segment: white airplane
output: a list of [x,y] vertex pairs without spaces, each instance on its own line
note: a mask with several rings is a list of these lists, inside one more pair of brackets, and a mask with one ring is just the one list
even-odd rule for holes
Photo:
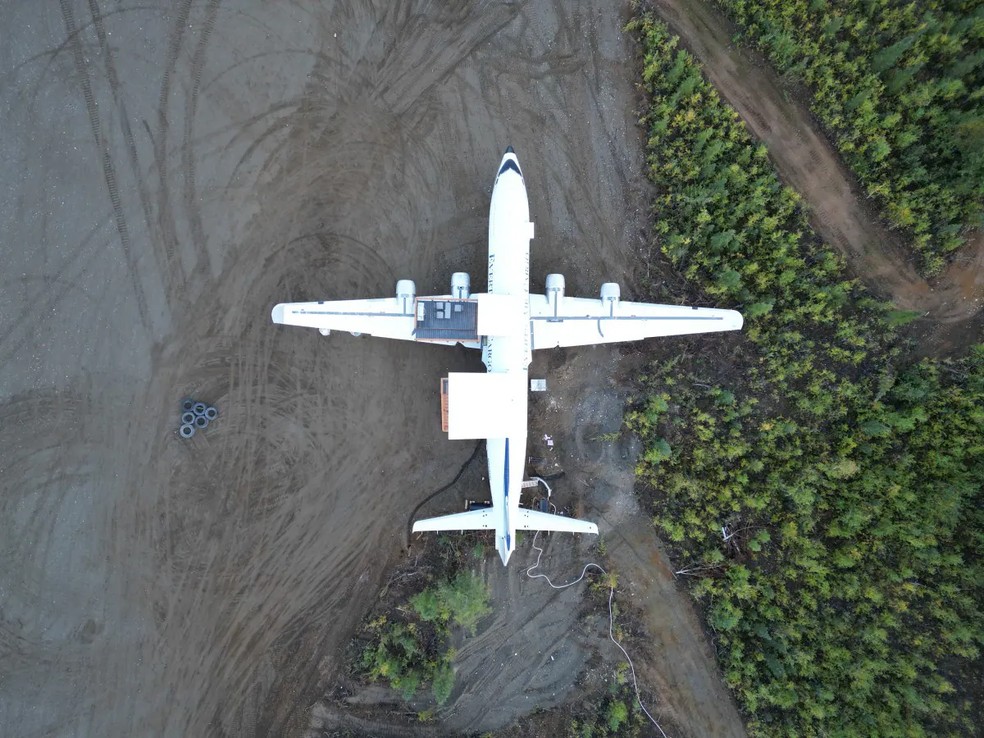
[[277,304],[272,311],[273,323],[317,328],[325,337],[333,330],[397,339],[450,345],[459,344],[481,350],[487,373],[451,373],[441,381],[442,424],[450,439],[486,439],[492,506],[416,521],[412,531],[495,530],[496,548],[505,566],[514,550],[517,530],[540,530],[598,534],[595,523],[520,507],[527,443],[528,370],[533,350],[628,341],[651,337],[738,330],[744,323],[740,313],[729,310],[627,302],[621,301],[618,283],[602,283],[598,299],[566,297],[564,276],[547,274],[544,294],[529,294],[530,247],[533,231],[525,183],[516,154],[510,146],[500,162],[492,192],[489,225],[488,293],[470,293],[470,275],[461,272],[451,275],[451,295],[417,296],[413,280],[398,280],[395,298]]

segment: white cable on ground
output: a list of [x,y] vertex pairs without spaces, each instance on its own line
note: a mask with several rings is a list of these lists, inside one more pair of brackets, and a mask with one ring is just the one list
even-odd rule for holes
[[[668,738],[659,724],[642,703],[636,674],[633,663],[629,655],[622,645],[614,638],[613,627],[614,623],[613,604],[614,589],[613,585],[610,589],[609,602],[609,613],[610,617],[609,636],[611,641],[618,647],[625,657],[630,667],[635,691],[638,703],[643,712],[658,729],[663,738]],[[582,581],[588,569],[592,567],[607,575],[607,571],[599,565],[592,562],[586,564],[578,578],[570,582],[560,585],[555,585],[547,575],[541,573],[533,574],[529,573],[539,567],[543,549],[537,545],[537,538],[540,531],[536,531],[531,545],[538,551],[537,561],[525,570],[526,575],[532,579],[541,578],[545,579],[548,585],[555,589],[563,589]]]
[[549,500],[552,493],[552,489],[545,479],[541,477],[537,476],[531,476],[531,480],[534,480],[540,483],[545,487],[547,491],[547,496]]

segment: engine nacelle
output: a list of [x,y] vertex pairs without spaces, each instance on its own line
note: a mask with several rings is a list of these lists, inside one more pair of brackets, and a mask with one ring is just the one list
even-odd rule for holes
[[555,307],[560,303],[565,293],[565,279],[563,275],[554,273],[546,275],[545,288],[545,294],[549,303]]
[[600,290],[600,298],[602,303],[609,312],[612,316],[620,300],[620,286],[616,283],[602,283]]
[[416,288],[413,280],[405,279],[400,279],[396,285],[396,298],[405,298],[414,299],[416,295]]
[[468,299],[470,296],[470,277],[468,273],[462,272],[457,272],[452,274],[451,281],[451,297],[457,299]]
[[405,279],[400,279],[396,285],[396,299],[401,304],[403,313],[410,313],[413,309],[413,305],[416,294],[416,288],[413,280]]

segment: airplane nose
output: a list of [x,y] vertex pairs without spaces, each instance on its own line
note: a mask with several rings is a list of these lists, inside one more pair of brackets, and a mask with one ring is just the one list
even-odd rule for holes
[[503,155],[497,175],[497,177],[510,170],[514,171],[521,177],[523,176],[518,162],[518,158],[511,146],[509,146]]

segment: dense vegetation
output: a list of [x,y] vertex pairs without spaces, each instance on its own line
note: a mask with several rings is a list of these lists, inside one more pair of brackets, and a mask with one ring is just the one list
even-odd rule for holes
[[811,234],[795,194],[780,184],[766,155],[661,24],[646,15],[633,24],[643,46],[649,174],[656,188],[655,227],[661,249],[693,285],[746,314],[745,342],[738,342],[727,382],[710,378],[716,364],[670,363],[654,367],[648,380],[649,396],[626,418],[647,445],[636,472],[652,493],[656,524],[671,541],[706,610],[726,679],[749,716],[749,726],[756,735],[926,735],[969,728],[965,699],[947,677],[978,657],[984,631],[981,613],[984,541],[984,347],[975,348],[966,359],[904,365],[891,327],[909,317],[880,305],[843,276],[839,260]]
[[846,160],[893,225],[907,229],[922,254],[926,271],[932,274],[942,268],[944,255],[962,243],[961,230],[981,225],[984,214],[984,6],[976,0],[842,0],[716,0],[737,22],[743,36],[763,51],[779,70],[803,81],[811,90],[813,112],[823,121]]
[[412,699],[422,685],[431,684],[432,692],[438,705],[444,704],[451,693],[454,681],[453,660],[456,652],[448,646],[452,627],[461,627],[473,633],[479,620],[491,610],[488,604],[489,593],[481,577],[468,572],[461,572],[453,578],[430,587],[411,598],[410,607],[402,618],[391,620],[384,614],[369,623],[366,629],[370,642],[361,655],[360,667],[365,676],[373,681],[384,679],[407,700]]

